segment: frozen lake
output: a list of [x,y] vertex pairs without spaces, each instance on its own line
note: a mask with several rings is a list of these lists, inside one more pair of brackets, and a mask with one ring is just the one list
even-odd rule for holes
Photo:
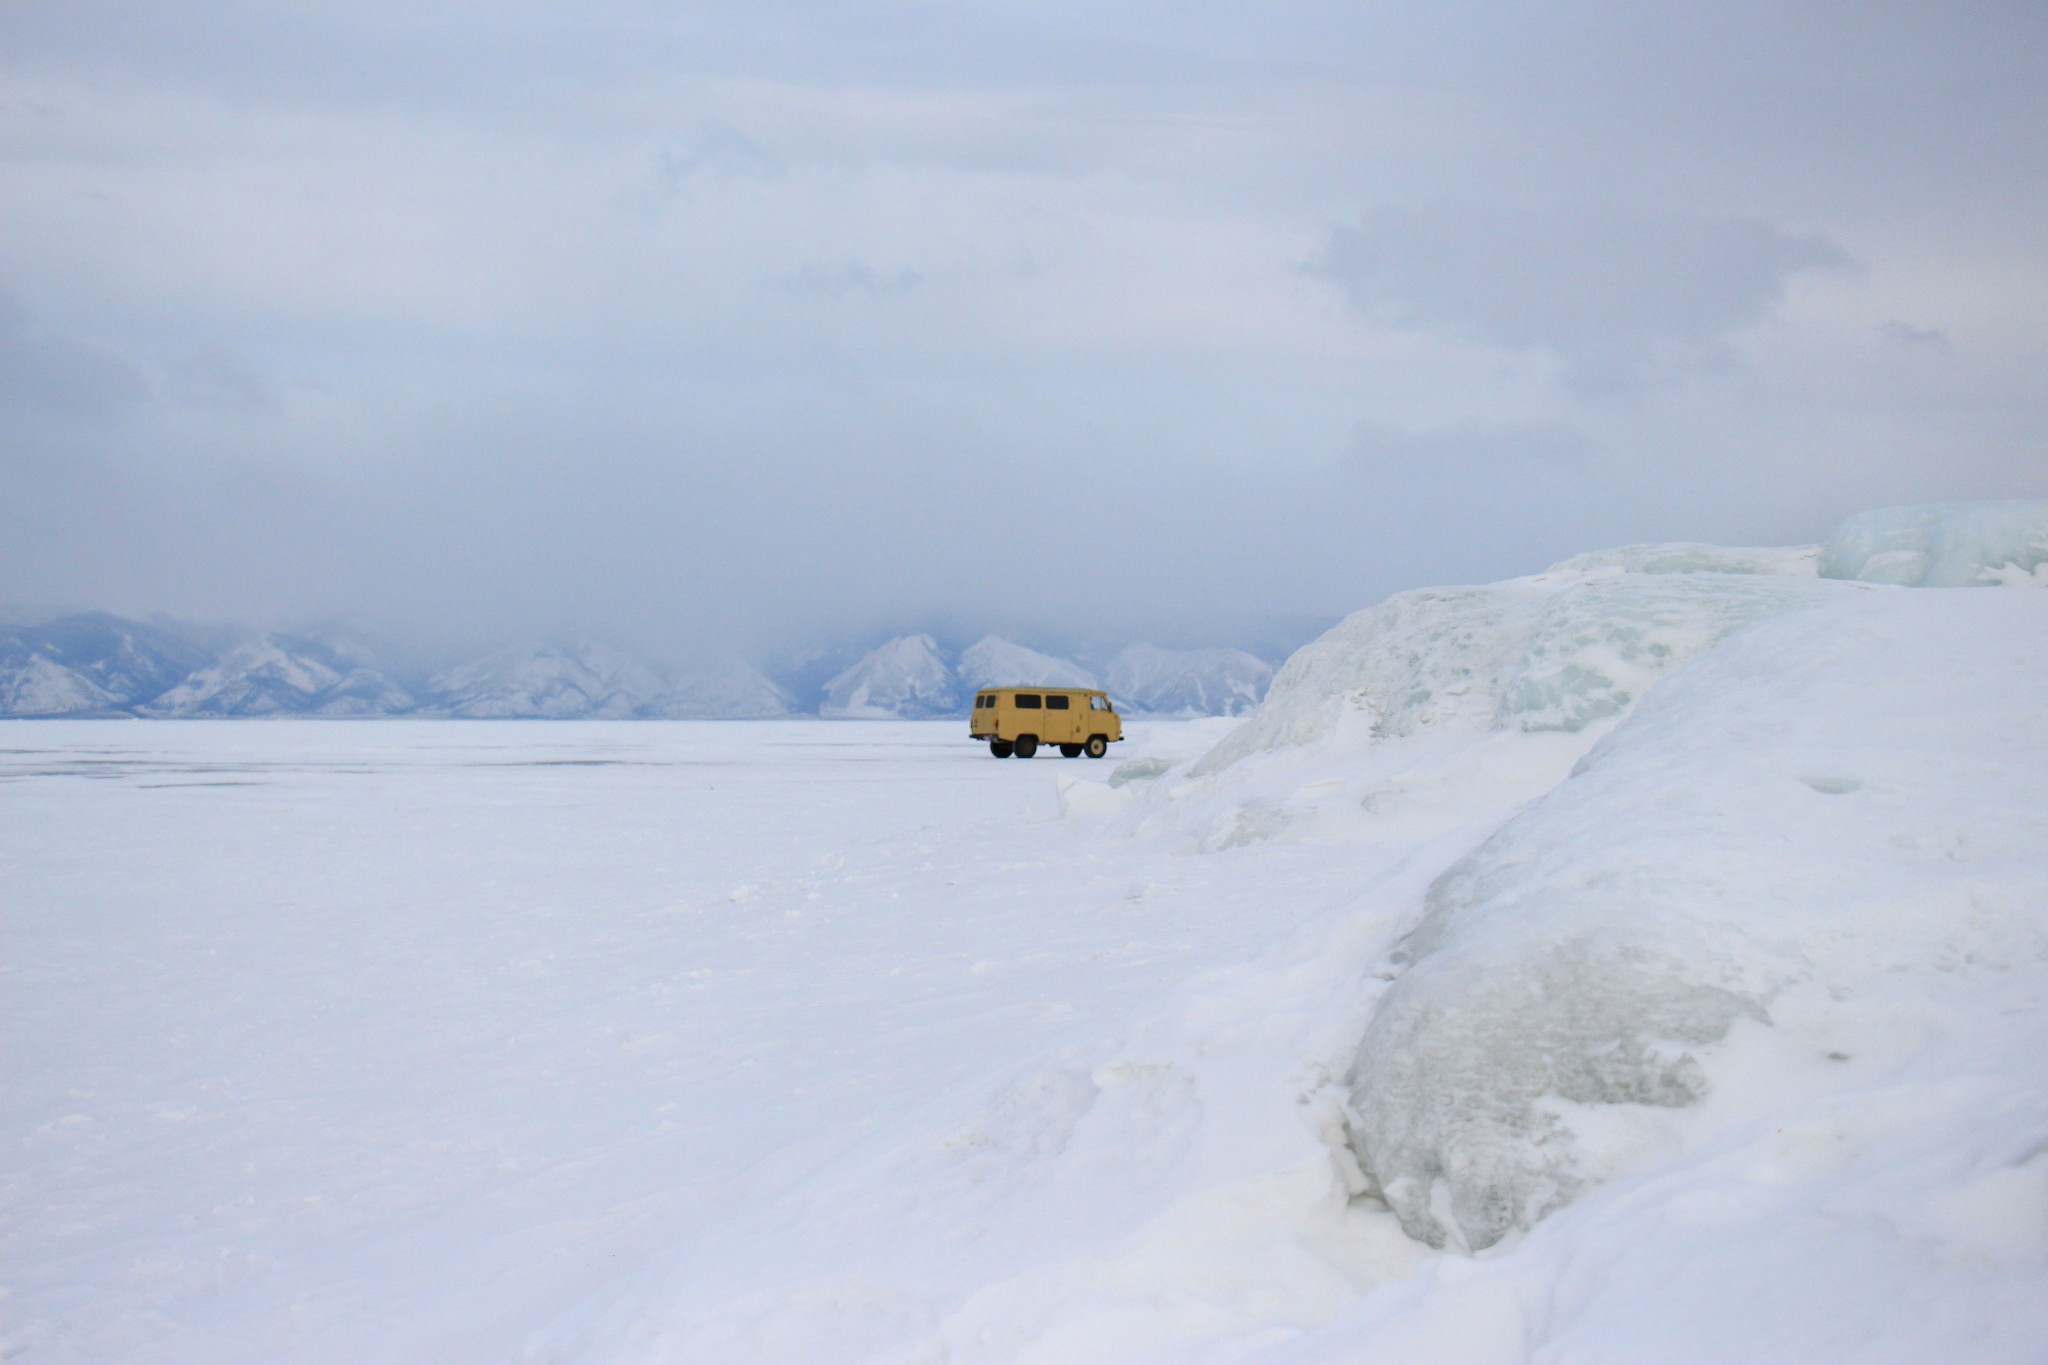
[[[1535,1360],[2039,1361],[2048,1338],[2048,987],[2048,593],[1851,589],[1736,629],[1749,581],[1621,583],[1598,565],[1549,620],[1569,650],[1532,644],[1510,607],[1539,580],[1417,599],[1479,623],[1421,632],[1470,653],[1334,636],[1261,721],[1136,724],[1114,760],[995,761],[954,723],[14,722],[0,730],[0,1357],[62,1362],[1055,1365],[1073,1361],[1506,1365]],[[1625,713],[1571,730],[1605,664],[1642,691],[1611,641],[1704,650]],[[1560,658],[1534,709],[1494,715],[1479,680],[1534,677]],[[1225,732],[1240,762],[1197,770]]]
[[1057,816],[1056,773],[1104,778],[1129,754],[1202,747],[1216,723],[1143,726],[1109,761],[994,762],[956,723],[11,722],[0,735],[0,1014],[5,1042],[5,1343],[33,1360],[497,1360],[517,1357],[532,1334],[644,1273],[683,1274],[696,1255],[718,1261],[714,1230],[890,1124],[939,1122],[985,1079],[1100,1034],[1202,968],[1244,957],[1284,932],[1258,875],[1102,837]]

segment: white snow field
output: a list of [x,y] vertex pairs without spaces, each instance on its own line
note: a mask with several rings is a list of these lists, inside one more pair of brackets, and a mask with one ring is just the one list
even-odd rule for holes
[[1492,587],[1402,594],[1298,653],[1251,721],[1139,722],[1110,761],[994,761],[954,722],[12,722],[0,734],[1,1357],[29,1361],[669,1362],[1324,1361],[2039,1361],[2048,1355],[2048,606],[2031,565],[1980,563],[1967,590],[1816,578],[1822,552],[1635,546]]

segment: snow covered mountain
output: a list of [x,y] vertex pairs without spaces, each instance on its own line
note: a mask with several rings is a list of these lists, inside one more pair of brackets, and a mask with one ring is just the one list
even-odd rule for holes
[[935,639],[929,635],[919,634],[890,640],[829,680],[820,714],[829,718],[876,719],[912,719],[942,717],[963,713],[964,706],[958,677]]
[[759,719],[790,715],[795,705],[788,691],[744,661],[729,658],[690,665],[674,675],[661,707],[662,716],[679,719]]
[[627,718],[657,713],[669,689],[664,679],[647,666],[619,652],[589,641],[577,644],[502,651],[440,673],[429,683],[435,711],[468,718]]
[[991,634],[961,652],[957,670],[964,691],[971,692],[984,688],[1013,685],[1085,688],[1098,688],[1102,686],[1094,675],[1073,661],[1040,652]]
[[156,698],[210,661],[208,648],[184,634],[102,613],[89,613],[38,625],[0,628],[0,716],[34,716],[119,714]]
[[608,719],[754,718],[788,714],[788,696],[773,682],[737,659],[699,664],[672,676],[639,659],[596,642],[503,651],[440,673],[429,684],[435,713],[471,718],[585,718]]
[[237,647],[137,709],[144,715],[163,717],[264,717],[288,715],[355,717],[402,714],[415,708],[415,700],[403,689],[365,661],[359,652],[341,644],[294,636],[267,635]]
[[[774,678],[737,657],[713,657],[670,668],[593,641],[503,650],[422,676],[391,664],[382,652],[340,632],[206,634],[91,613],[41,625],[0,628],[0,716],[355,717],[410,715],[476,718],[766,718],[810,709],[827,718],[917,719],[962,716],[975,689],[1006,685],[1105,687],[1090,667],[990,634],[955,655],[930,633],[896,637],[852,660],[820,650]],[[1173,650],[1134,644],[1112,659],[1106,686],[1133,712],[1180,716],[1240,714],[1255,705],[1272,673],[1265,663],[1237,649]]]
[[1150,714],[1183,717],[1245,714],[1258,705],[1273,677],[1273,667],[1244,651],[1226,648],[1172,650],[1141,642],[1125,648],[1112,659],[1106,672],[1108,689],[1121,705]]

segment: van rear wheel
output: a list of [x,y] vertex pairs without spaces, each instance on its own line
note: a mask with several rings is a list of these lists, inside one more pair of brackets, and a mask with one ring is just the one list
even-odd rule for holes
[[1038,746],[1038,742],[1035,736],[1026,735],[1018,737],[1014,742],[1014,752],[1017,757],[1027,759],[1034,757]]
[[1064,758],[1072,758],[1080,756],[1083,750],[1083,745],[1076,743],[1063,743],[1058,746]]
[[1083,747],[1088,757],[1092,759],[1100,759],[1106,755],[1108,744],[1106,737],[1099,735],[1094,735],[1089,738]]
[[989,744],[990,751],[995,758],[1002,759],[1009,758],[1014,748],[1010,742],[999,739],[992,739]]

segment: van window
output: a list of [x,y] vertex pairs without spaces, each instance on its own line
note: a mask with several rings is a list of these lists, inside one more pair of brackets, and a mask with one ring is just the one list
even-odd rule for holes
[[1043,702],[1040,694],[1018,693],[1014,699],[1014,705],[1021,709],[1041,709]]
[[1070,699],[1063,695],[1047,695],[1045,703],[1047,709],[1063,710],[1070,709]]
[[1112,709],[1109,700],[1103,696],[1095,696],[1090,699],[1091,710],[1108,712]]

